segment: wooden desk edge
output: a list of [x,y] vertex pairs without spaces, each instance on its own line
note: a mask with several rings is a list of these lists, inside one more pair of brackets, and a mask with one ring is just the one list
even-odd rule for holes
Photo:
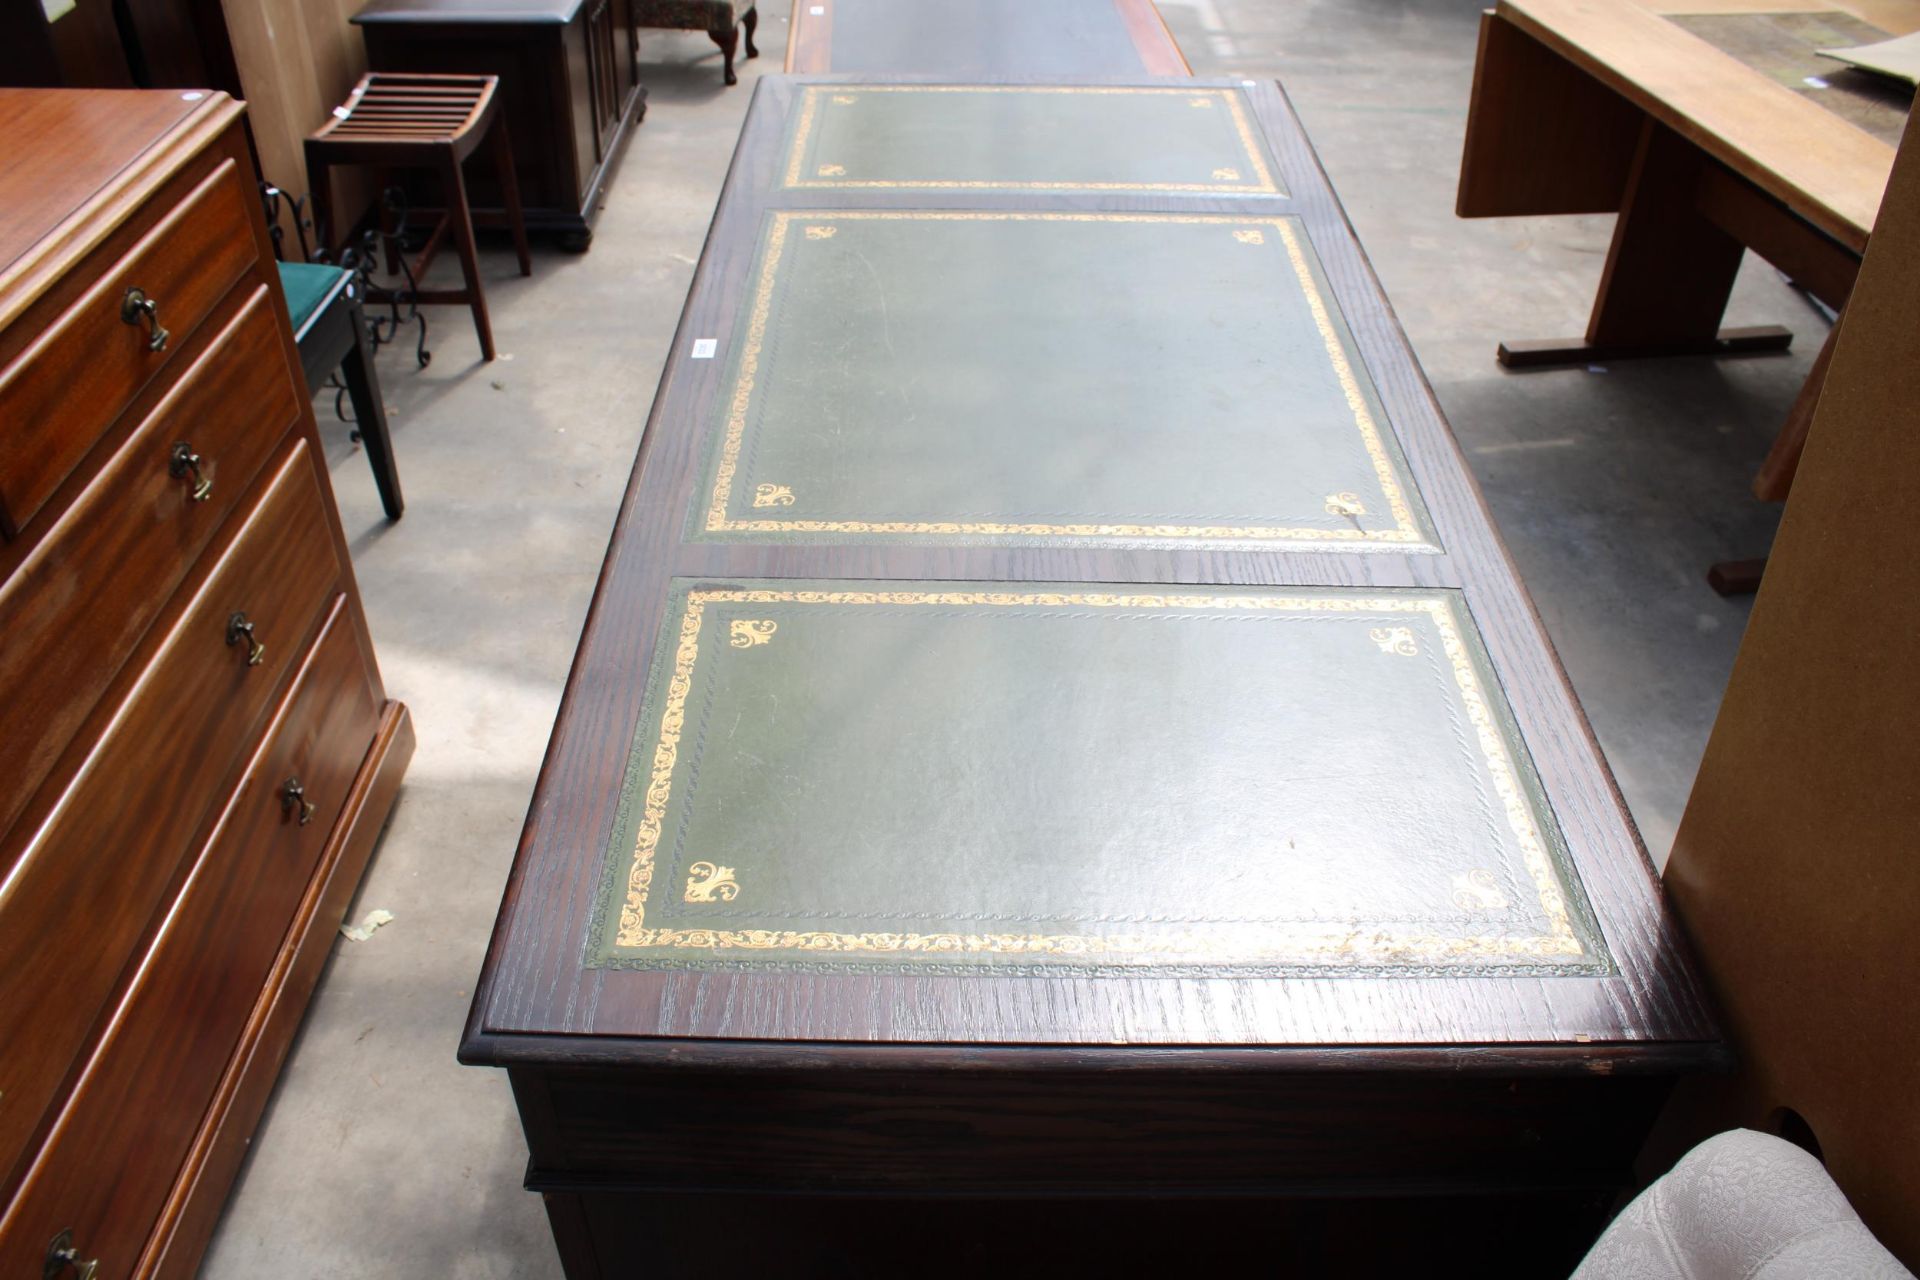
[[457,1055],[462,1065],[510,1068],[635,1068],[660,1072],[744,1073],[809,1070],[926,1071],[962,1073],[1026,1072],[1131,1073],[1168,1071],[1259,1076],[1362,1072],[1378,1074],[1439,1071],[1466,1076],[1575,1076],[1721,1074],[1734,1067],[1733,1052],[1722,1041],[1626,1041],[1511,1044],[1194,1046],[1089,1044],[996,1045],[651,1038],[490,1032],[479,1026],[481,1000],[477,999]]
[[[1857,252],[1864,250],[1892,164],[1893,148],[1671,23],[1663,15],[1633,4],[1618,4],[1620,22],[1638,27],[1635,37],[1655,44],[1686,45],[1686,56],[1704,71],[1679,89],[1614,65],[1581,44],[1577,36],[1553,25],[1568,8],[1584,17],[1591,6],[1559,0],[1500,0],[1492,13],[1589,74],[1689,140]],[[1764,99],[1766,119],[1744,127],[1720,114],[1690,112],[1674,101],[1711,80],[1745,80]],[[1817,191],[1811,167],[1854,167],[1846,191]],[[1809,158],[1809,150],[1777,139],[1808,132],[1823,136],[1823,154]]]

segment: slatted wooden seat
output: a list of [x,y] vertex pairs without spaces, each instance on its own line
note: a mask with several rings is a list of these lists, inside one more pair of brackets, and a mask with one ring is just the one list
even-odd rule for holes
[[342,234],[332,218],[331,167],[338,165],[367,165],[376,169],[421,168],[442,173],[446,193],[445,210],[410,267],[413,281],[421,280],[451,229],[466,283],[462,290],[414,289],[406,299],[419,304],[470,306],[484,359],[494,360],[496,352],[475,253],[474,233],[462,168],[464,160],[490,139],[522,275],[530,275],[530,256],[506,121],[497,104],[498,77],[376,72],[364,75],[332,119],[306,139],[306,157],[320,243],[334,248]]

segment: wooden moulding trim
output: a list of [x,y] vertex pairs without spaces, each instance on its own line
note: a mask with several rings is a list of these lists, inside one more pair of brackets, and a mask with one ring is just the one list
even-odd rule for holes
[[12,324],[78,261],[107,239],[170,174],[204,151],[244,113],[244,106],[222,92],[212,91],[183,122],[138,156],[0,274],[0,330]]
[[795,63],[800,29],[807,0],[793,0],[783,71],[790,74],[796,71]]
[[1092,1196],[1084,1186],[1061,1187],[1001,1184],[924,1187],[915,1184],[847,1187],[822,1183],[799,1190],[777,1183],[734,1185],[689,1184],[684,1178],[552,1168],[529,1163],[521,1183],[526,1191],[552,1196],[603,1195],[665,1197],[737,1197],[776,1196],[786,1199],[877,1201],[1046,1201],[1050,1200],[1153,1201],[1190,1198],[1243,1200],[1426,1197],[1601,1194],[1609,1199],[1631,1175],[1624,1171],[1606,1176],[1545,1178],[1529,1172],[1523,1192],[1512,1179],[1454,1172],[1442,1177],[1331,1177],[1244,1179],[1223,1182],[1155,1179],[1141,1185],[1102,1185]]
[[1141,1045],[996,1046],[654,1039],[485,1033],[468,1030],[457,1056],[464,1065],[507,1067],[534,1066],[544,1071],[606,1067],[640,1068],[663,1073],[691,1072],[728,1073],[870,1070],[948,1073],[1069,1072],[1092,1074],[1155,1072],[1261,1075],[1445,1072],[1463,1076],[1665,1074],[1730,1071],[1734,1060],[1722,1042],[1618,1042],[1521,1045],[1192,1047]]
[[389,701],[343,810],[206,1115],[134,1274],[140,1277],[193,1277],[217,1223],[227,1195],[332,947],[333,938],[394,804],[416,738],[406,706]]
[[1147,74],[1158,76],[1192,76],[1192,70],[1159,9],[1153,0],[1114,0]]
[[1694,144],[1775,195],[1856,252],[1864,251],[1892,164],[1895,149],[1655,14],[1632,3],[1600,3],[1596,0],[1499,0],[1496,14],[1612,88]]

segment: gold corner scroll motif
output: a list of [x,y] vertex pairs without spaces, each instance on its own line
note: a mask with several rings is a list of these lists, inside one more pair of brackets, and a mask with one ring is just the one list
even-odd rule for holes
[[1212,170],[1212,177],[1218,181],[1239,182],[1241,175],[1237,169],[1229,167],[1223,167]]
[[1238,229],[1233,232],[1234,239],[1241,243],[1251,245],[1261,245],[1265,243],[1264,233],[1258,228],[1253,229]]
[[805,230],[806,238],[810,240],[827,240],[833,238],[837,231],[837,227],[830,225],[808,225]]
[[1410,628],[1402,626],[1387,628],[1371,628],[1368,635],[1385,653],[1406,656],[1417,656],[1419,651],[1414,633]]
[[[1192,539],[1417,544],[1425,541],[1398,478],[1381,429],[1368,404],[1289,219],[1165,214],[925,211],[836,211],[834,217],[857,233],[860,222],[889,220],[1107,222],[1230,226],[1255,237],[1246,244],[1265,244],[1264,227],[1277,231],[1394,522],[1391,529],[1300,527],[906,520],[817,520],[735,519],[729,511],[770,318],[777,271],[788,252],[789,226],[805,213],[784,210],[773,214],[750,311],[704,521],[708,533],[821,533]],[[780,486],[758,485],[752,502],[754,506],[791,505],[791,493]],[[787,502],[760,496],[768,490],[786,492]]]
[[822,164],[817,171],[819,176],[826,177],[844,176],[847,172],[844,166],[837,164]]
[[[881,93],[999,95],[1003,94],[1100,96],[1187,95],[1190,107],[1210,108],[1222,100],[1227,104],[1235,136],[1252,173],[1251,183],[1109,182],[1023,181],[912,179],[884,180],[845,180],[844,166],[822,166],[811,179],[803,173],[823,88],[810,85],[803,90],[784,180],[785,187],[1023,190],[1136,191],[1204,192],[1217,191],[1281,195],[1239,93],[1232,89],[1212,89],[1196,92],[1189,88],[1148,86],[1040,85],[860,85],[858,92],[865,95]],[[852,94],[830,94],[833,104],[850,105],[856,100]]]
[[716,901],[732,901],[737,897],[739,889],[733,869],[700,860],[689,867],[689,878],[684,897],[688,903],[704,903]]
[[[618,947],[702,950],[792,950],[833,953],[1065,955],[1074,957],[1185,956],[1245,962],[1371,964],[1470,962],[1487,959],[1566,960],[1586,953],[1573,928],[1567,901],[1504,738],[1497,729],[1473,662],[1447,600],[1421,597],[1320,597],[1120,594],[1071,591],[835,591],[811,589],[703,588],[687,592],[614,943]],[[1547,923],[1545,934],[1459,937],[1385,929],[1366,932],[1313,925],[1277,930],[1266,945],[1250,947],[1193,931],[1153,935],[849,933],[771,929],[649,928],[645,915],[708,603],[781,604],[802,607],[854,608],[865,607],[1143,609],[1211,609],[1269,613],[1427,615],[1440,636],[1443,651]],[[695,863],[690,870],[712,865],[713,894],[719,899],[732,873],[715,864]]]
[[730,623],[730,644],[732,648],[743,649],[768,644],[777,629],[777,623],[772,620],[759,620],[737,619]]
[[1359,497],[1351,491],[1343,491],[1326,497],[1324,508],[1329,515],[1344,516],[1356,516],[1366,514],[1366,507]]
[[787,486],[768,484],[760,484],[756,488],[752,506],[761,508],[793,505],[796,499],[791,489]]
[[1507,897],[1500,890],[1492,872],[1482,867],[1463,873],[1456,874],[1451,878],[1453,903],[1460,909],[1471,911],[1503,911],[1508,905]]

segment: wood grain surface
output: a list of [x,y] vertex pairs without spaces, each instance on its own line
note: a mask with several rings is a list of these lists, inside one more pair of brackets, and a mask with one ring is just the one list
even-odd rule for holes
[[[345,561],[324,534],[323,498],[306,445],[296,439],[254,507],[231,523],[232,531],[157,621],[147,644],[115,682],[56,772],[0,846],[10,870],[0,908],[0,1031],[13,1047],[0,1068],[7,1107],[0,1111],[0,1163],[10,1164],[86,1037],[128,958],[132,957],[210,806],[228,790],[232,773],[286,677],[297,667],[324,604],[338,589]],[[265,648],[258,665],[248,665],[248,647],[224,642],[228,620],[238,605],[247,611]],[[85,921],[72,946],[46,946],[41,921]]]
[[[215,310],[206,332],[196,334],[182,357],[186,368],[148,413],[134,410],[135,428],[55,522],[38,522],[22,538],[0,546],[0,627],[9,641],[0,651],[0,697],[13,712],[11,767],[0,775],[0,830],[11,824],[114,675],[209,541],[238,503],[281,436],[259,428],[262,416],[285,431],[297,416],[296,389],[279,347],[270,295],[262,279],[250,274]],[[171,450],[180,441],[192,445],[213,488],[203,502],[192,499],[193,477],[171,475]]]
[[1910,1269],[1920,1266],[1920,1100],[1912,1086],[1920,1033],[1910,988],[1920,968],[1920,861],[1914,857],[1920,802],[1913,775],[1912,727],[1920,711],[1920,564],[1906,491],[1920,459],[1912,412],[1920,397],[1920,342],[1912,318],[1920,283],[1920,133],[1910,121],[1876,233],[1830,351],[1830,368],[1736,665],[1679,830],[1667,874],[1676,905],[1699,942],[1704,966],[1724,1000],[1729,1034],[1747,1063],[1730,1088],[1697,1091],[1680,1108],[1684,1142],[1731,1125],[1776,1129],[1788,1108],[1809,1128],[1833,1177],[1873,1231]]
[[1499,0],[1494,20],[1508,22],[1587,73],[1856,252],[1864,249],[1893,161],[1893,148],[1631,0]]
[[[686,544],[684,519],[727,362],[689,359],[694,340],[733,334],[761,220],[770,209],[847,208],[844,193],[783,191],[778,184],[796,84],[840,80],[761,80],[642,442],[521,841],[462,1050],[467,1061],[659,1062],[651,1047],[667,1037],[673,1053],[724,1053],[714,1042],[816,1041],[886,1045],[1290,1046],[1261,1056],[1262,1070],[1294,1055],[1304,1064],[1351,1046],[1429,1046],[1427,1065],[1470,1063],[1472,1045],[1519,1052],[1534,1072],[1613,1073],[1644,1050],[1667,1072],[1717,1061],[1715,1026],[1651,868],[1593,738],[1426,382],[1291,110],[1274,84],[1247,90],[1292,198],[861,192],[862,208],[1173,209],[1196,213],[1283,212],[1301,217],[1437,525],[1444,554],[1296,553],[1244,549]],[[1443,586],[1461,588],[1517,719],[1619,972],[1599,978],[1100,979],[614,971],[583,967],[584,943],[669,582],[673,576],[1030,582]]]
[[[337,594],[314,644],[185,881],[178,904],[163,922],[149,957],[108,1017],[101,1041],[0,1223],[0,1264],[21,1274],[38,1264],[48,1238],[77,1221],[96,1225],[85,1246],[120,1267],[138,1257],[242,1032],[360,766],[380,715]],[[311,822],[299,824],[279,793],[289,777],[299,777],[315,810]],[[115,1166],[118,1177],[100,1178],[102,1164]]]
[[6,217],[0,217],[0,273],[29,252],[79,201],[104,191],[135,159],[163,141],[171,129],[200,107],[180,94],[113,92],[54,94],[17,89],[0,89],[0,135],[8,140]]
[[[192,1271],[412,748],[405,709],[385,700],[259,204],[239,105],[222,94],[0,94],[0,108],[37,126],[10,140],[33,148],[0,165],[0,267],[0,365],[55,447],[29,487],[38,507],[0,543],[0,621],[14,646],[3,666],[9,716],[0,756],[10,786],[0,789],[0,1040],[0,1252],[12,1270],[39,1270],[54,1230],[71,1229],[80,1259],[109,1277]],[[172,339],[161,353],[119,318],[116,289],[171,279],[156,295]],[[205,502],[168,465],[177,440],[200,452]],[[278,791],[297,770],[316,808],[305,827],[291,816]],[[246,610],[266,648],[250,666],[248,647],[226,639],[234,610]]]

